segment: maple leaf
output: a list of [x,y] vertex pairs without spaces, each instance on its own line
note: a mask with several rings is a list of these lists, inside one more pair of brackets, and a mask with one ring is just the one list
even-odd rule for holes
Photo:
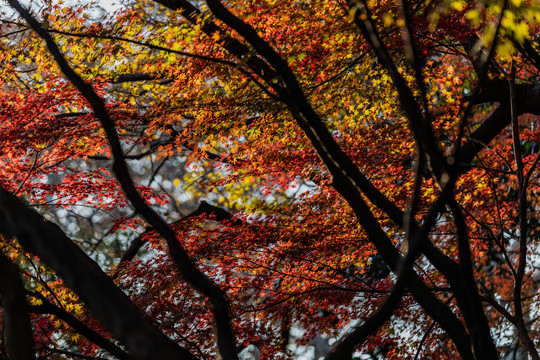
[[[538,315],[535,260],[539,254],[538,97],[540,8],[534,0],[513,0],[503,10],[497,2],[438,0],[429,2],[351,1],[347,5],[327,0],[307,3],[287,0],[190,3],[185,1],[143,1],[99,11],[100,2],[72,4],[45,0],[33,16],[10,0],[16,14],[0,14],[0,141],[0,214],[1,252],[18,266],[31,318],[21,320],[33,330],[34,348],[41,358],[57,352],[68,358],[104,356],[105,351],[118,358],[238,358],[239,343],[260,353],[260,358],[305,358],[308,344],[328,360],[357,356],[396,359],[419,357],[432,358],[495,359],[513,354],[519,346],[537,360]],[[147,353],[136,345],[141,337],[159,351]],[[3,328],[8,340],[12,330],[4,321]]]

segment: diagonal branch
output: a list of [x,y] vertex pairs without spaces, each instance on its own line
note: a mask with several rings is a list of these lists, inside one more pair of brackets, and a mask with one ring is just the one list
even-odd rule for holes
[[414,275],[413,264],[420,250],[422,243],[428,241],[429,232],[435,223],[438,216],[445,204],[451,194],[451,187],[447,185],[435,203],[431,207],[425,219],[423,226],[414,233],[410,235],[408,240],[409,248],[405,257],[401,259],[396,270],[394,270],[398,277],[391,292],[377,312],[340,341],[332,353],[325,360],[335,360],[351,358],[355,348],[364,342],[368,337],[376,332],[380,326],[389,319],[397,307],[402,297],[408,278]]
[[[366,2],[362,0],[351,0],[348,5],[353,15],[354,21],[369,43],[391,78],[399,96],[400,104],[407,118],[410,127],[413,133],[418,147],[425,151],[430,169],[442,188],[445,184],[449,182],[451,174],[449,165],[437,145],[434,136],[431,125],[427,116],[424,116],[411,90],[403,77],[398,70],[391,57],[386,46],[383,43],[377,31]],[[423,85],[420,69],[416,69],[416,73],[421,89]],[[414,53],[414,47],[411,41],[412,50]]]
[[[273,48],[260,38],[253,28],[229,12],[218,0],[207,0],[209,7],[217,18],[236,31],[255,49],[256,53],[264,57],[265,61],[252,53],[245,53],[246,46],[230,46],[231,43],[237,44],[238,40],[226,38],[222,41],[223,47],[238,58],[247,59],[248,66],[269,84],[288,107],[290,112],[311,141],[314,147],[333,177],[333,186],[348,202],[360,223],[367,233],[370,240],[393,271],[397,271],[400,255],[361,196],[362,191],[376,205],[389,215],[392,220],[401,226],[403,222],[403,213],[399,208],[375,188],[371,182],[363,175],[335,141],[322,120],[315,112],[307,100],[300,87],[295,76],[286,63]],[[419,277],[414,273],[407,281],[407,285],[415,298],[452,338],[464,358],[472,359],[469,340],[462,325],[452,312],[433,295]],[[175,10],[180,10],[188,20],[197,18],[198,10],[185,0],[157,0],[161,3]],[[209,36],[219,29],[212,21],[207,21],[202,28]],[[268,63],[273,67],[268,70]],[[266,69],[263,74],[260,69]]]
[[[211,1],[213,7],[219,7],[219,12],[222,22],[225,16],[229,19],[225,22],[247,39],[256,51],[257,54],[266,54],[266,61],[258,56],[245,45],[223,32],[215,23],[210,20],[203,22],[202,31],[210,37],[217,33],[220,37],[220,45],[236,57],[243,60],[252,71],[266,81],[278,95],[281,101],[287,105],[290,111],[315,147],[318,153],[334,178],[345,178],[366,195],[369,200],[387,214],[397,226],[402,227],[403,223],[403,211],[399,208],[375,187],[359,170],[336,142],[320,118],[311,107],[295,77],[285,61],[263,40],[256,33],[251,27],[235,17],[217,1]],[[194,25],[198,24],[197,19],[202,15],[200,11],[186,0],[155,0],[159,3],[173,10],[179,10],[184,17]],[[279,69],[284,73],[278,73],[275,69]]]
[[28,11],[21,6],[17,0],[10,0],[9,2],[29,24],[40,37],[45,40],[47,46],[62,71],[66,76],[79,90],[89,103],[104,129],[114,157],[113,169],[126,195],[136,210],[167,242],[171,256],[182,274],[191,285],[198,289],[209,298],[212,303],[217,331],[217,343],[222,356],[227,359],[237,359],[235,340],[230,323],[229,305],[224,292],[199,270],[191,260],[185,250],[179,242],[174,232],[160,216],[149,206],[136,189],[130,175],[113,121],[109,117],[103,101],[95,92],[71,67],[48,32],[36,21]]
[[[171,225],[175,225],[188,219],[202,215],[212,215],[214,220],[220,221],[231,220],[233,216],[227,211],[219,207],[214,206],[202,200],[197,209],[188,215],[172,223]],[[119,262],[131,261],[136,255],[139,250],[145,243],[145,237],[155,230],[149,226],[133,240]],[[242,222],[238,219],[236,224],[242,224]]]
[[36,255],[52,268],[79,297],[85,302],[88,307],[96,316],[126,347],[137,359],[145,360],[152,359],[169,359],[174,358],[196,360],[193,355],[169,339],[145,319],[144,315],[101,269],[97,264],[69,239],[57,225],[46,220],[37,213],[26,206],[16,197],[0,187],[0,232],[6,236],[13,236],[25,250]]
[[39,299],[43,303],[40,305],[29,305],[28,310],[33,313],[44,314],[51,314],[62,320],[80,334],[93,343],[108,352],[115,357],[122,360],[130,360],[134,358],[115,344],[79,320],[74,316],[72,314],[48,301],[45,297],[38,293],[31,293],[31,295]]

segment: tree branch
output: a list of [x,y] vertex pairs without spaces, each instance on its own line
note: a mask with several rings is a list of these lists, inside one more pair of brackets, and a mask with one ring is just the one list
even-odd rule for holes
[[[259,37],[253,28],[230,13],[218,0],[206,1],[214,15],[245,38],[259,55],[263,56],[268,63],[249,52],[243,52],[248,49],[235,39],[230,40],[225,34],[221,45],[238,58],[245,59],[249,67],[269,84],[287,106],[299,125],[306,134],[333,177],[333,186],[347,201],[355,213],[358,220],[379,252],[395,272],[400,256],[361,196],[361,190],[376,205],[389,215],[392,220],[402,226],[403,222],[403,212],[374,187],[372,183],[364,176],[334,140],[321,118],[315,113],[302,91],[293,73],[283,59],[263,40]],[[421,305],[450,335],[464,358],[472,359],[469,341],[462,325],[452,312],[433,296],[427,287],[417,275],[413,274],[407,281],[407,286]],[[195,24],[199,11],[185,0],[157,0],[161,3],[175,10],[181,10],[183,15]],[[210,36],[215,32],[221,32],[213,22],[207,21],[201,29]]]
[[19,276],[18,269],[4,254],[0,252],[0,292],[3,311],[3,330],[9,358],[15,360],[28,360],[35,359],[32,331],[28,314],[26,310],[26,299],[22,282]]
[[[221,208],[214,206],[210,204],[205,201],[201,201],[197,209],[188,215],[172,223],[171,225],[176,225],[191,218],[201,215],[213,215],[216,221],[223,221],[232,219],[232,214]],[[136,255],[140,248],[144,245],[145,241],[145,237],[156,230],[151,227],[148,227],[134,239],[122,257],[120,263],[127,261],[131,261]],[[237,224],[242,224],[241,220],[237,220]]]
[[130,360],[134,358],[108,339],[89,327],[67,311],[50,303],[45,297],[40,294],[36,294],[32,293],[31,295],[41,300],[42,304],[40,305],[28,305],[29,312],[41,314],[50,314],[55,316],[63,321],[84,337],[96,345],[105,350],[115,357],[122,360]]
[[37,213],[25,206],[19,199],[0,187],[0,234],[16,237],[19,243],[25,250],[34,254],[51,267],[80,298],[85,302],[88,307],[96,316],[126,347],[133,354],[135,358],[143,360],[158,359],[168,360],[172,358],[195,360],[193,355],[170,340],[145,319],[141,312],[101,269],[98,265],[68,238],[58,226],[46,220]]
[[127,197],[136,210],[166,241],[171,255],[175,263],[186,280],[211,300],[217,331],[217,345],[222,356],[226,359],[238,360],[235,341],[230,322],[229,305],[224,292],[202,272],[196,267],[170,227],[144,200],[135,187],[126,164],[122,148],[113,122],[109,116],[103,101],[95,92],[71,67],[48,32],[32,17],[30,13],[19,4],[17,0],[9,0],[9,2],[29,24],[32,28],[46,43],[49,50],[65,75],[79,90],[89,103],[105,131],[114,159],[113,170]]

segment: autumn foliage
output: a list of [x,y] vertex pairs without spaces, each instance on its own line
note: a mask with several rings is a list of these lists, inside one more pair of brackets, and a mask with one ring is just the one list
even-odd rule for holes
[[538,299],[540,244],[539,191],[540,95],[540,4],[534,0],[388,0],[314,1],[258,0],[189,2],[185,0],[129,1],[113,5],[106,1],[67,3],[56,0],[39,0],[22,6],[15,0],[0,9],[0,284],[2,336],[0,358],[101,359],[183,359],[238,358],[421,359],[538,359],[540,327]]

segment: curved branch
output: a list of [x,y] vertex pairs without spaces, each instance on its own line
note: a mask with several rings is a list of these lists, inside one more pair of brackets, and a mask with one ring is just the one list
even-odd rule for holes
[[66,76],[88,101],[105,132],[114,157],[113,170],[127,197],[136,210],[166,241],[169,248],[169,252],[184,278],[193,286],[198,289],[209,298],[213,306],[213,312],[217,329],[217,341],[219,350],[225,359],[238,359],[234,336],[230,322],[229,305],[224,292],[202,272],[196,267],[185,250],[179,242],[174,232],[163,219],[149,206],[136,189],[128,169],[114,123],[109,116],[103,101],[96,93],[90,85],[85,82],[73,69],[68,63],[49,33],[34,19],[30,13],[19,4],[17,0],[9,0],[9,2],[29,24],[40,37],[45,40],[47,46],[62,71]]
[[96,345],[105,350],[115,357],[122,360],[130,360],[134,358],[128,354],[108,339],[83,323],[70,313],[61,308],[54,305],[43,296],[40,294],[36,294],[32,293],[31,295],[41,300],[42,304],[40,305],[29,305],[28,310],[33,313],[42,314],[50,314],[55,316],[63,321],[84,337]]
[[[150,49],[162,51],[196,59],[204,60],[221,64],[235,67],[238,65],[231,61],[198,54],[190,53],[172,49],[140,41],[125,38],[118,36],[112,35],[85,33],[78,33],[70,32],[54,29],[44,29],[48,32],[68,36],[84,38],[95,38],[113,40],[130,43],[141,46],[146,47]],[[156,78],[154,77],[151,79],[142,77],[142,80],[152,80]],[[123,80],[126,81],[141,81],[139,80]]]
[[[259,55],[255,56],[244,45],[226,35],[221,45],[238,58],[245,59],[248,66],[271,86],[285,104],[299,125],[308,137],[324,163],[332,175],[334,188],[342,195],[352,208],[359,222],[368,234],[369,239],[393,270],[397,272],[400,255],[386,234],[362,197],[361,191],[377,206],[385,212],[396,224],[403,225],[403,212],[377,189],[373,185],[359,170],[336,142],[321,119],[315,112],[307,100],[300,87],[295,76],[286,63],[256,32],[253,28],[232,14],[218,0],[207,0],[208,6],[217,18],[244,37]],[[414,274],[407,279],[407,285],[415,298],[452,338],[464,358],[473,359],[469,340],[463,326],[451,311],[434,296],[418,276]],[[195,22],[199,10],[184,0],[156,0],[174,10],[181,10],[183,15],[190,21]],[[208,20],[202,28],[208,36],[221,30],[212,22]],[[263,56],[265,61],[257,56]]]

